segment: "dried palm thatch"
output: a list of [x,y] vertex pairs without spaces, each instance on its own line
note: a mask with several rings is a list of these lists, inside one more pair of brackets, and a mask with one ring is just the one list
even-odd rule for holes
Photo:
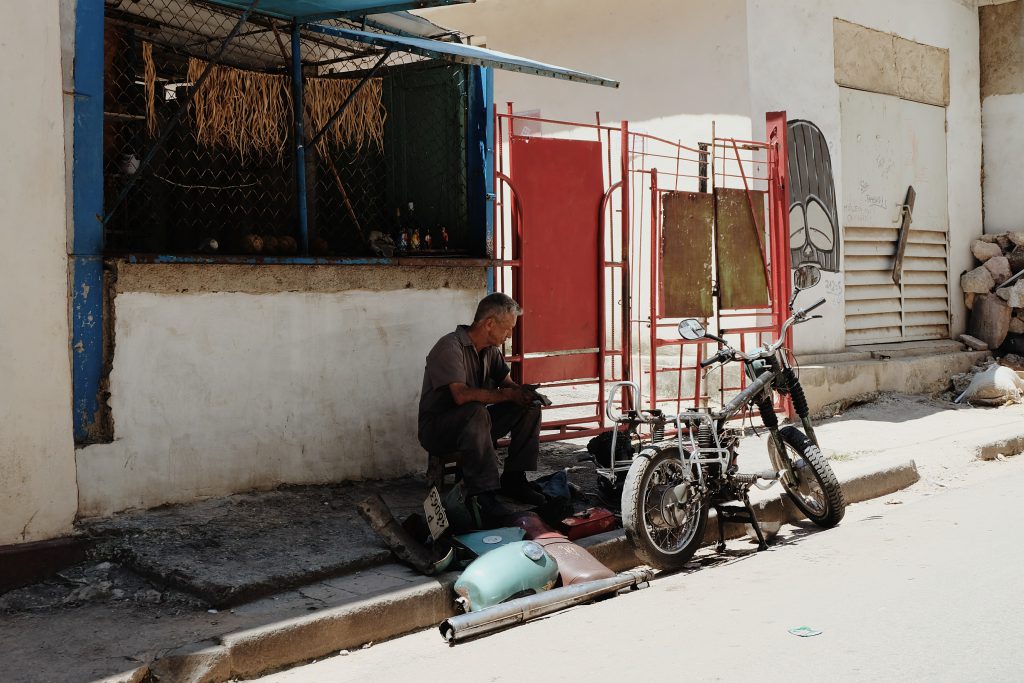
[[[344,114],[336,119],[318,143],[318,148],[324,153],[329,145],[345,145],[360,149],[367,144],[373,144],[379,149],[383,149],[384,124],[385,118],[382,102],[382,80],[372,78],[363,87],[349,105]],[[313,131],[319,131],[358,85],[358,81],[320,78],[312,78],[307,81],[304,99],[306,117]]]
[[[201,89],[196,92],[192,103],[197,143],[211,147],[225,147],[237,151],[243,159],[252,153],[269,154],[279,159],[283,156],[292,123],[291,79],[287,76],[265,74],[226,67],[214,66]],[[376,78],[366,84],[351,103],[345,113],[336,120],[317,146],[323,153],[329,145],[362,147],[370,142],[383,149],[384,111],[382,104],[382,82]],[[306,83],[304,104],[307,132],[310,136],[325,124],[356,86],[355,81],[311,78]],[[189,61],[188,78],[195,83],[208,63],[192,57]]]
[[144,74],[146,105],[146,113],[147,131],[151,137],[156,137],[158,133],[158,128],[155,110],[156,70],[152,55],[153,49],[153,45],[148,42],[142,42],[142,55],[144,63]]
[[[279,158],[283,155],[291,118],[290,78],[283,76],[265,74],[214,65],[202,87],[196,91],[192,102],[197,142],[207,147],[224,147],[235,150],[244,159],[252,153],[270,154]],[[196,82],[206,67],[207,62],[192,57],[189,61],[188,80]]]

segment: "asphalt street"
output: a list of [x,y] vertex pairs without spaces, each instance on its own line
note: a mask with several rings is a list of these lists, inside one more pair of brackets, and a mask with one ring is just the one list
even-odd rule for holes
[[[687,680],[974,681],[1021,681],[1024,662],[1024,584],[1019,573],[1024,560],[1021,503],[1024,486],[1024,456],[987,464],[958,487],[921,495],[899,494],[851,507],[842,525],[826,532],[809,527],[788,527],[772,550],[754,554],[745,541],[731,542],[725,557],[702,551],[702,569],[658,577],[648,588],[582,607],[449,648],[433,629],[340,655],[260,679],[277,683],[304,681],[565,681]],[[802,638],[789,630],[805,626],[821,634]]]

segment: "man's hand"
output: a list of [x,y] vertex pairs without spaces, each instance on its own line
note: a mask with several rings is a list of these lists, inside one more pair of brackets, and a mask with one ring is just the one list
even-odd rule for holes
[[531,405],[535,399],[535,392],[524,388],[520,386],[506,386],[501,389],[501,394],[506,397],[510,401],[521,407],[526,407]]

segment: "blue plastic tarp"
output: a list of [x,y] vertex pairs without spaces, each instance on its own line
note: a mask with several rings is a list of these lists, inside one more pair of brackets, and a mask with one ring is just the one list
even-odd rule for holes
[[[260,0],[254,11],[261,14],[282,18],[304,20],[327,17],[363,13],[369,10],[379,13],[470,2],[475,0],[302,0]],[[252,0],[209,0],[213,3],[237,9],[248,9]]]
[[615,80],[541,62],[484,48],[456,43],[420,38],[382,34],[317,24],[307,24],[303,30],[334,36],[352,41],[411,53],[432,59],[471,65],[475,65],[543,76],[608,87],[618,87],[619,83]]

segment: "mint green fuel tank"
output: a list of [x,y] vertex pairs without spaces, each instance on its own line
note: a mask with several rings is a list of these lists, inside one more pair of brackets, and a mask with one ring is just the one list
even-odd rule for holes
[[559,576],[557,563],[540,545],[531,541],[521,541],[507,544],[488,552],[471,563],[456,582],[454,588],[466,611],[478,611],[496,605],[509,599],[546,591],[554,586]]

